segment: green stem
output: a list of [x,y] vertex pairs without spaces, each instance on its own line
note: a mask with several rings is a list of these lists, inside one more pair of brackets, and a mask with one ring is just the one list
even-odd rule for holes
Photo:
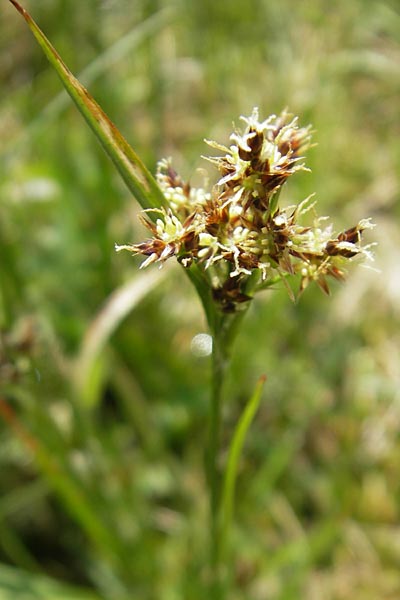
[[213,340],[210,407],[208,443],[205,457],[207,482],[209,491],[210,539],[209,559],[210,563],[210,600],[223,600],[226,595],[224,569],[223,533],[221,528],[222,490],[222,477],[219,469],[218,460],[221,442],[221,429],[224,383],[230,364],[231,349],[238,333],[243,319],[247,311],[245,307],[233,314],[226,314],[222,313],[212,297],[211,284],[207,277],[195,264],[188,269],[184,269],[195,286],[204,309],[205,314]]
[[234,315],[223,315],[214,308],[212,321],[209,323],[213,338],[210,409],[209,436],[206,458],[207,477],[209,489],[210,513],[210,596],[212,600],[223,600],[225,593],[224,588],[222,535],[221,534],[221,491],[222,477],[219,469],[218,460],[221,442],[221,429],[223,398],[223,391],[226,377],[230,364],[230,355],[233,342],[237,334],[243,317],[242,312]]
[[225,377],[229,362],[225,352],[219,332],[215,332],[213,336],[212,367],[211,393],[209,433],[209,440],[207,454],[207,470],[210,500],[210,554],[211,598],[220,600],[222,592],[221,585],[221,555],[219,521],[220,494],[221,480],[218,465],[218,458],[220,446],[222,405],[222,394]]

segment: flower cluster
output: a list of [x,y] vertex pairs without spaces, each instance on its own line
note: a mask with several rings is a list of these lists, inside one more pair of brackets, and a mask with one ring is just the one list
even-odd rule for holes
[[[230,137],[232,144],[228,147],[208,141],[209,145],[223,153],[223,157],[207,157],[220,171],[220,179],[210,192],[192,187],[175,172],[169,160],[163,160],[159,163],[157,179],[166,199],[167,207],[145,211],[141,218],[153,236],[140,244],[116,246],[117,250],[125,249],[146,256],[142,268],[154,262],[162,263],[174,255],[185,268],[197,263],[204,275],[208,277],[214,298],[224,311],[235,311],[241,303],[250,299],[248,292],[250,277],[253,283],[252,290],[263,287],[280,277],[285,282],[288,275],[300,274],[300,293],[312,281],[316,281],[324,292],[329,293],[327,276],[340,280],[344,278],[343,264],[357,256],[371,257],[368,247],[362,247],[361,240],[362,231],[373,226],[369,219],[362,220],[354,227],[335,235],[331,225],[325,226],[325,218],[317,218],[314,211],[314,203],[308,199],[296,206],[280,207],[278,202],[281,189],[286,180],[297,171],[306,169],[302,156],[311,143],[311,129],[298,126],[297,119],[285,111],[279,116],[272,115],[264,121],[259,120],[258,110],[254,109],[250,118],[241,117],[245,124],[244,132],[235,131]],[[313,216],[311,225],[301,224],[302,216],[308,212]]]

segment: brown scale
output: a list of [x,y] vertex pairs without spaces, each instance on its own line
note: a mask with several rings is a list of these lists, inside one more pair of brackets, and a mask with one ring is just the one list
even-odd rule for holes
[[359,253],[359,249],[355,247],[354,250],[346,248],[342,248],[337,245],[341,242],[338,240],[331,240],[326,244],[325,249],[326,253],[330,256],[341,256],[345,258],[351,258],[355,256]]
[[288,273],[293,274],[293,267],[290,256],[301,258],[299,253],[288,248],[288,243],[290,239],[290,226],[294,223],[291,221],[287,224],[281,226],[277,226],[272,219],[269,219],[267,226],[271,236],[272,246],[269,253],[270,258]]
[[261,174],[261,183],[264,189],[265,193],[269,194],[278,187],[282,185],[291,174],[290,170],[285,170],[286,167],[282,167],[282,172],[267,172]]
[[257,156],[251,160],[250,166],[251,166],[252,171],[261,173],[264,172],[269,172],[270,168],[269,162],[268,158],[263,161]]
[[274,220],[270,218],[267,224],[267,228],[271,234],[272,239],[274,244],[278,251],[283,251],[287,246],[288,242],[290,238],[290,227],[292,224],[291,220],[288,224],[277,225]]
[[250,192],[243,207],[243,211],[246,213],[250,207],[254,209],[253,214],[254,220],[253,218],[254,227],[256,223],[259,224],[260,228],[265,224],[261,215],[268,210],[270,201],[270,195],[263,190],[263,195],[253,196]]
[[[253,269],[258,267],[259,259],[257,255],[245,251],[239,248],[239,255],[237,258],[238,265],[242,268],[249,269]],[[235,265],[235,257],[232,251],[222,253],[223,258]]]
[[250,129],[249,133],[254,135],[247,139],[247,144],[250,148],[250,150],[245,149],[239,146],[238,151],[239,156],[241,160],[254,162],[253,161],[258,159],[261,151],[264,139],[262,132],[257,132],[256,130]]
[[288,155],[289,151],[290,153],[292,149],[290,142],[286,140],[287,141],[282,141],[282,142],[278,144],[278,149],[282,156],[283,155]]
[[303,145],[303,139],[302,135],[298,135],[298,134],[294,132],[289,140],[284,140],[278,144],[278,149],[281,154],[290,156],[292,159],[299,156],[299,152]]
[[345,249],[338,247],[340,242],[345,242],[349,243],[356,244],[361,242],[362,233],[365,229],[357,225],[353,227],[346,230],[338,235],[337,239],[328,241],[326,245],[325,249],[328,255],[333,256],[339,255],[347,258],[351,258],[359,253],[359,249],[355,247],[354,250],[350,249]]
[[193,254],[198,251],[199,247],[199,236],[193,231],[189,231],[183,236],[182,240],[182,244],[184,248],[184,251]]
[[364,229],[357,225],[343,232],[338,235],[338,240],[340,241],[344,241],[352,243],[359,243],[361,240],[361,235],[363,230]]
[[182,188],[184,195],[189,198],[191,187],[189,183],[183,181],[180,175],[168,164],[166,175],[168,182],[169,186],[173,188],[178,188],[178,187]]
[[[282,156],[283,155],[290,155],[294,158],[299,156],[299,152],[303,147],[305,141],[304,137],[307,130],[303,130],[297,131],[293,131],[289,140],[284,140],[278,143],[278,149]],[[279,118],[276,125],[275,129],[271,133],[271,141],[275,141],[282,129],[286,125],[284,118]]]
[[222,225],[226,225],[229,221],[229,213],[227,205],[226,207],[221,206],[221,197],[220,197],[213,201],[208,201],[205,205],[203,209],[205,216],[205,224],[207,232],[216,237],[220,230]]
[[235,312],[240,304],[250,301],[252,298],[241,291],[242,276],[228,278],[222,286],[213,289],[213,298],[220,304],[222,312],[231,313]]
[[149,256],[156,253],[159,258],[167,246],[167,243],[157,238],[151,238],[140,243],[132,245],[133,251],[139,253],[143,255]]
[[314,253],[304,252],[299,252],[293,249],[289,250],[290,255],[296,258],[299,258],[301,261],[311,263],[324,257],[324,253],[323,252],[317,253],[319,254]]
[[239,256],[238,260],[240,267],[250,270],[258,267],[259,259],[260,258],[256,255],[248,252],[241,252]]

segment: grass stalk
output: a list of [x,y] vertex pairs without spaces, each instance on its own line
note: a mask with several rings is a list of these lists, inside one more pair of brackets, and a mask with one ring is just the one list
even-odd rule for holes
[[218,463],[221,435],[222,401],[223,388],[229,361],[218,329],[213,335],[212,363],[210,409],[209,439],[207,452],[208,456],[207,465],[210,500],[210,586],[211,598],[222,600],[221,549],[220,526],[220,494],[221,484]]

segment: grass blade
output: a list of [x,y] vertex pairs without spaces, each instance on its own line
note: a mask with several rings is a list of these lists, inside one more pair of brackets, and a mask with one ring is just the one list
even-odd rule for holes
[[[143,21],[108,47],[81,71],[78,75],[78,79],[85,87],[90,85],[108,70],[110,70],[129,54],[139,51],[144,42],[158,34],[171,19],[174,12],[172,7],[165,7]],[[0,149],[0,156],[2,160],[11,159],[15,152],[23,149],[28,140],[36,133],[51,125],[69,105],[70,101],[68,94],[65,89],[60,92],[43,107],[40,114],[22,130],[14,140],[9,140],[6,147]]]
[[165,269],[147,273],[143,273],[114,291],[91,323],[84,337],[79,354],[75,362],[74,378],[78,390],[86,405],[93,406],[96,401],[96,387],[93,383],[93,377],[95,373],[97,361],[112,335],[126,317],[144,297],[156,287],[165,277],[169,270]]
[[26,10],[15,0],[9,0],[24,18],[46,56],[58,74],[64,86],[87,122],[114,163],[128,187],[135,196],[143,208],[151,208],[160,207],[164,202],[164,197],[155,180],[144,164],[125,139],[94,99],[72,74],[57,52]]
[[223,550],[226,546],[227,538],[232,520],[234,505],[234,493],[239,461],[247,432],[253,420],[259,405],[264,384],[266,380],[266,376],[261,376],[252,395],[247,403],[235,429],[229,450],[227,466],[223,486],[221,504],[221,546]]

